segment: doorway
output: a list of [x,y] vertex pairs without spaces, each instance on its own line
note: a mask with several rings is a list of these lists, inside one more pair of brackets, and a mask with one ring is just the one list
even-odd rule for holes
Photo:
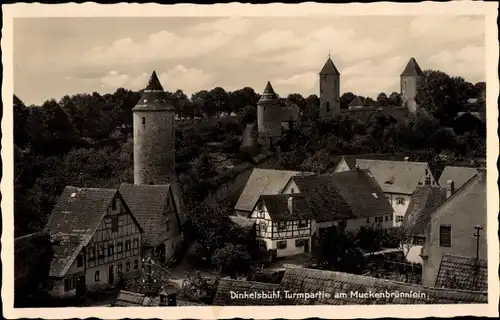
[[85,277],[84,275],[76,278],[76,292],[75,292],[77,296],[82,296],[84,295],[86,290],[85,283]]
[[112,285],[114,284],[115,277],[114,276],[114,267],[115,266],[111,265],[109,266],[109,270],[108,283]]
[[304,242],[304,251],[305,253],[309,253],[309,239],[306,239]]

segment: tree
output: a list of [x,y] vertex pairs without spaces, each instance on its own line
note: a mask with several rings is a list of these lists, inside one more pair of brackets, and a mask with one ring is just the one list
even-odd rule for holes
[[400,106],[402,105],[402,101],[400,93],[394,92],[393,93],[392,92],[388,98],[388,104],[392,106]]
[[451,77],[447,74],[443,72],[434,70],[426,70],[424,80],[420,82],[417,88],[416,102],[423,108],[429,112],[432,116],[439,120],[441,124],[446,125],[454,118],[459,111],[465,110],[467,98],[468,84],[460,77]]
[[227,244],[222,248],[217,249],[211,259],[213,264],[218,268],[219,272],[223,274],[227,274],[233,277],[243,274],[247,273],[250,269],[251,261],[252,263],[251,257],[244,246],[231,244]]
[[381,106],[387,106],[388,104],[388,98],[386,94],[382,92],[377,96],[377,103]]
[[217,87],[208,92],[209,100],[213,105],[213,110],[215,111],[215,115],[219,115],[222,113],[231,113],[232,109],[231,107],[228,93],[222,88],[221,87]]
[[357,242],[360,248],[364,250],[369,253],[373,253],[380,249],[381,237],[381,230],[378,230],[371,227],[361,227],[358,231],[356,235]]
[[18,147],[23,148],[27,146],[29,142],[29,135],[27,130],[29,121],[29,112],[27,108],[23,102],[15,95],[13,96],[14,130],[14,142]]
[[253,89],[249,87],[245,87],[243,88],[229,93],[229,101],[232,112],[239,113],[240,111],[248,106],[255,107],[255,106],[259,99],[259,95]]
[[346,109],[348,108],[351,101],[355,99],[356,95],[355,95],[351,92],[347,92],[343,94],[342,95],[340,98],[340,105],[341,109]]
[[316,121],[319,119],[320,114],[319,110],[320,104],[320,100],[317,95],[310,95],[305,99],[306,105],[305,104],[305,109],[303,112],[303,117],[309,119]]
[[299,108],[301,112],[305,110],[307,105],[307,103],[305,99],[303,98],[301,94],[297,93],[292,93],[294,94],[289,94],[286,100],[286,104],[289,106],[293,107],[297,107]]
[[363,255],[359,250],[355,242],[355,238],[352,234],[346,233],[338,228],[334,227],[330,228],[321,236],[319,245],[317,249],[314,253],[320,267],[330,270],[353,273],[360,273],[364,268],[364,259]]
[[243,108],[239,110],[238,117],[240,123],[245,124],[243,125],[250,124],[256,122],[257,118],[257,110],[256,106],[250,105],[248,105]]

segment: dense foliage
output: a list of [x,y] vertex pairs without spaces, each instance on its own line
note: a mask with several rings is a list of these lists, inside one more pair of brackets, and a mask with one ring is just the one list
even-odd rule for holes
[[[58,197],[66,185],[93,187],[117,187],[120,182],[133,182],[133,144],[131,134],[132,110],[142,93],[121,88],[111,94],[80,94],[65,96],[58,101],[51,99],[40,105],[27,106],[14,95],[15,191],[15,237],[42,229]],[[378,152],[408,152],[412,159],[430,162],[437,175],[448,162],[485,155],[485,133],[484,124],[477,129],[456,135],[448,129],[451,120],[461,111],[484,109],[484,82],[473,85],[460,78],[452,77],[438,71],[426,71],[428,79],[419,86],[417,98],[423,110],[403,121],[395,122],[382,114],[365,122],[342,116],[327,122],[319,122],[319,99],[315,94],[305,98],[296,93],[281,99],[282,104],[298,106],[302,112],[301,118],[282,139],[292,148],[279,154],[276,168],[323,172],[333,168],[340,154]],[[230,175],[227,168],[249,160],[245,150],[240,148],[242,132],[247,124],[256,122],[256,106],[259,96],[249,87],[227,93],[223,88],[197,92],[189,98],[181,91],[170,93],[178,120],[176,124],[176,161],[186,203],[194,207],[222,182],[222,177]],[[222,227],[212,223],[202,230],[216,244],[200,242],[205,256],[223,270],[227,260],[243,250],[236,242],[232,247],[224,249],[225,239],[217,239],[222,235],[209,229]],[[363,103],[375,106],[399,105],[403,102],[397,93],[381,93],[375,99],[362,97]],[[344,93],[340,99],[343,109],[356,96],[352,93]],[[478,98],[473,109],[466,101],[471,98]]]

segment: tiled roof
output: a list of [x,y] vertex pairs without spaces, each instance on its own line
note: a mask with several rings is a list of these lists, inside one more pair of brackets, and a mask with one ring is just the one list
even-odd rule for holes
[[308,174],[308,175],[313,173],[305,173],[297,171],[292,171],[267,169],[254,168],[235,206],[236,210],[249,212],[253,210],[261,194],[277,194],[281,192],[291,177],[297,175]]
[[56,243],[53,247],[54,251],[54,256],[51,265],[50,276],[57,277],[63,277],[66,273],[76,257],[81,250],[88,242],[92,237],[96,229],[99,225],[117,191],[113,189],[87,188],[80,188],[67,186],[63,191],[49,218],[45,228],[46,231]]
[[[352,274],[303,268],[287,268],[282,281],[281,286],[284,290],[288,290],[292,293],[320,292],[329,293],[331,297],[321,296],[315,297],[307,300],[302,297],[298,297],[290,302],[296,305],[321,305],[380,304],[441,304],[464,303],[487,303],[487,293],[456,291],[425,287],[413,284],[397,282],[388,280]],[[377,293],[387,292],[395,293],[388,297],[357,297],[352,294]],[[335,297],[335,293],[346,295],[343,297]]]
[[432,213],[443,203],[446,201],[446,189],[439,187],[426,186],[424,187],[418,187],[413,194],[404,217],[403,226],[411,235],[421,235],[425,234],[426,228],[430,222]]
[[339,71],[338,70],[334,64],[330,57],[329,57],[325,64],[320,72],[320,75],[340,75]]
[[264,91],[260,98],[259,102],[258,103],[268,102],[272,101],[273,102],[277,101],[278,98],[270,82],[268,81]]
[[[284,221],[306,219],[312,219],[313,215],[309,205],[308,205],[303,197],[299,194],[290,195],[288,194],[278,194],[274,195],[261,195],[261,200],[266,207],[271,219],[274,221]],[[292,210],[289,209],[288,204],[288,199],[292,196]]]
[[353,170],[355,169],[356,161],[358,159],[363,159],[384,160],[388,160],[403,161],[407,155],[403,153],[396,153],[392,154],[360,154],[346,155],[342,155],[342,157],[350,169]]
[[402,76],[424,76],[424,74],[420,67],[419,66],[415,58],[411,57],[409,61],[401,75]]
[[263,293],[271,294],[279,291],[280,285],[276,284],[228,279],[220,279],[216,291],[213,303],[216,306],[243,306],[276,305],[285,304],[286,301],[279,299],[272,299],[260,298],[252,296],[244,298],[239,298],[231,297],[231,293],[242,294],[246,293],[255,295],[259,293]]
[[425,162],[397,161],[383,160],[357,159],[356,164],[362,169],[366,169],[370,170],[374,177],[385,192],[389,193],[412,194],[417,187],[419,182],[425,175],[425,170],[428,169],[428,164]]
[[[165,241],[167,236],[166,229],[166,217],[164,213],[166,209],[168,197],[172,194],[170,185],[137,185],[124,183],[120,185],[119,191],[133,214],[145,232],[143,235],[143,241],[148,244],[153,245],[157,245]],[[173,221],[170,223],[179,223],[179,218],[176,203],[175,205],[177,221]]]
[[488,276],[487,261],[481,259],[477,260],[472,257],[465,257],[445,254],[442,259],[436,279],[435,287],[442,288],[488,292]]
[[144,111],[167,110],[173,110],[173,107],[166,94],[157,76],[155,71],[153,71],[152,75],[137,104],[133,109],[133,111]]
[[363,106],[364,104],[361,100],[359,96],[356,96],[349,104],[350,107],[354,107]]
[[475,176],[478,172],[476,168],[468,167],[447,166],[443,171],[440,177],[438,182],[441,187],[447,187],[447,182],[451,180],[454,182],[454,186],[455,190],[459,189],[462,186],[468,181]]
[[383,192],[369,171],[363,170],[355,170],[317,176],[302,176],[292,177],[300,192],[310,207],[314,215],[316,221],[330,221],[386,215],[391,215],[393,212],[389,202]]

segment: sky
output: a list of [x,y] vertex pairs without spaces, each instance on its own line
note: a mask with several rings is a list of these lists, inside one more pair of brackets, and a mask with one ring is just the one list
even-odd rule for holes
[[157,72],[165,90],[174,91],[181,89],[188,95],[203,89],[209,90],[218,86],[230,91],[249,86],[259,93],[263,91],[267,81],[271,81],[276,92],[285,98],[290,92],[304,95],[319,94],[318,75],[329,54],[340,72],[341,93],[352,92],[359,95],[375,97],[380,92],[399,92],[399,76],[410,58],[414,56],[422,69],[437,69],[455,76],[461,76],[473,83],[485,80],[484,16],[353,16],[315,17],[178,17],[54,18],[16,18],[14,24],[14,93],[27,104],[39,104],[48,99],[79,93],[110,93],[120,87],[135,90],[144,88],[153,70]]

